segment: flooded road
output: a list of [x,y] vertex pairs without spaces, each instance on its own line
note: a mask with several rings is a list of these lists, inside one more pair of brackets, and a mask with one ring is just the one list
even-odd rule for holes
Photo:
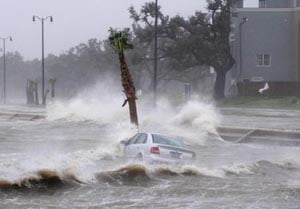
[[[96,111],[97,106],[90,105],[88,109],[77,110],[82,105],[77,102],[68,105],[58,104],[49,107],[46,111],[38,108],[18,107],[11,107],[11,111],[20,111],[45,114],[46,118],[33,121],[1,115],[0,120],[0,208],[10,209],[25,208],[31,209],[46,208],[107,208],[111,209],[138,208],[162,208],[197,209],[201,208],[236,209],[300,209],[300,147],[273,146],[261,144],[235,144],[222,141],[215,132],[215,126],[222,124],[229,125],[233,118],[238,120],[237,116],[227,112],[223,117],[218,118],[219,111],[209,105],[194,103],[173,111],[166,105],[162,105],[158,112],[141,111],[141,131],[153,131],[183,138],[193,147],[197,154],[197,159],[193,164],[179,165],[148,165],[123,159],[119,141],[133,135],[137,130],[128,124],[127,112],[121,113],[117,111],[112,114]],[[293,124],[289,128],[296,129],[295,121],[299,118],[290,118],[285,124]],[[241,125],[247,124],[244,115]],[[1,111],[7,111],[7,107],[0,107]],[[256,124],[255,119],[251,118],[251,124]],[[261,121],[258,115],[257,121]]]

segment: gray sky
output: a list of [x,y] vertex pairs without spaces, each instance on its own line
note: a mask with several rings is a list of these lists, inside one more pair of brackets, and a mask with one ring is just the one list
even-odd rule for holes
[[[41,54],[41,21],[32,22],[32,15],[45,16],[52,15],[54,19],[54,23],[45,22],[45,55],[51,53],[57,55],[70,48],[91,38],[106,39],[108,27],[129,27],[132,22],[129,17],[128,9],[132,4],[137,10],[145,3],[151,0],[111,0],[107,1],[101,0],[12,0],[0,0],[1,9],[0,16],[0,37],[5,37],[11,35],[13,38],[13,42],[7,42],[7,51],[14,51],[18,50],[26,59],[40,58]],[[159,3],[162,7],[164,13],[172,16],[178,14],[186,17],[191,15],[197,10],[206,8],[206,0],[159,0]],[[256,6],[258,0],[246,0],[246,6]],[[0,43],[0,48],[2,48],[2,43]]]

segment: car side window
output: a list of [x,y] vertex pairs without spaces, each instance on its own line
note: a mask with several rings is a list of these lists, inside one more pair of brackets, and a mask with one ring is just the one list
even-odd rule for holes
[[184,146],[183,142],[182,142],[179,140],[172,138],[160,135],[152,134],[153,142],[153,143],[158,144],[170,145],[173,146],[182,147]]
[[141,143],[146,144],[147,142],[147,137],[148,139],[147,134],[145,134],[144,141]]
[[145,144],[147,141],[147,134],[140,134],[140,135],[135,142],[135,144]]
[[127,145],[129,145],[133,144],[140,135],[141,134],[137,134],[135,135],[130,139],[128,140]]

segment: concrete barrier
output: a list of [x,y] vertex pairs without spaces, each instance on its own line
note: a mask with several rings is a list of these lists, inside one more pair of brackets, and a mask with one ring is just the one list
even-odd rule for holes
[[293,130],[275,129],[253,128],[226,127],[218,127],[217,129],[219,134],[224,140],[233,142],[234,143],[250,143],[271,144],[291,146],[300,146],[300,130]]
[[0,112],[0,117],[3,116],[9,117],[7,118],[11,120],[16,119],[27,120],[31,121],[35,120],[42,119],[46,118],[46,116],[42,114],[25,113],[18,112],[20,113],[14,112]]

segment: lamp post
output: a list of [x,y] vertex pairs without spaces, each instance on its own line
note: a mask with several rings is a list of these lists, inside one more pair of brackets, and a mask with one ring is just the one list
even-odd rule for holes
[[46,104],[45,91],[45,80],[44,63],[44,21],[48,20],[49,18],[50,22],[53,22],[53,18],[52,16],[42,17],[37,16],[33,16],[32,21],[35,22],[36,20],[40,20],[42,23],[42,104],[44,105]]
[[9,36],[5,38],[1,38],[0,36],[0,40],[4,41],[3,42],[3,101],[5,105],[6,103],[6,55],[5,57],[6,53],[6,40],[12,41],[12,37],[10,36]]
[[156,107],[157,93],[157,33],[158,17],[158,0],[155,0],[155,18],[154,35],[154,80],[153,84],[154,86],[154,107]]
[[242,55],[242,39],[241,41],[242,37],[242,27],[247,21],[248,23],[248,18],[244,17],[243,18],[242,20],[239,24],[239,65],[240,63],[239,67],[239,71],[238,80],[242,74],[242,60],[243,62]]

